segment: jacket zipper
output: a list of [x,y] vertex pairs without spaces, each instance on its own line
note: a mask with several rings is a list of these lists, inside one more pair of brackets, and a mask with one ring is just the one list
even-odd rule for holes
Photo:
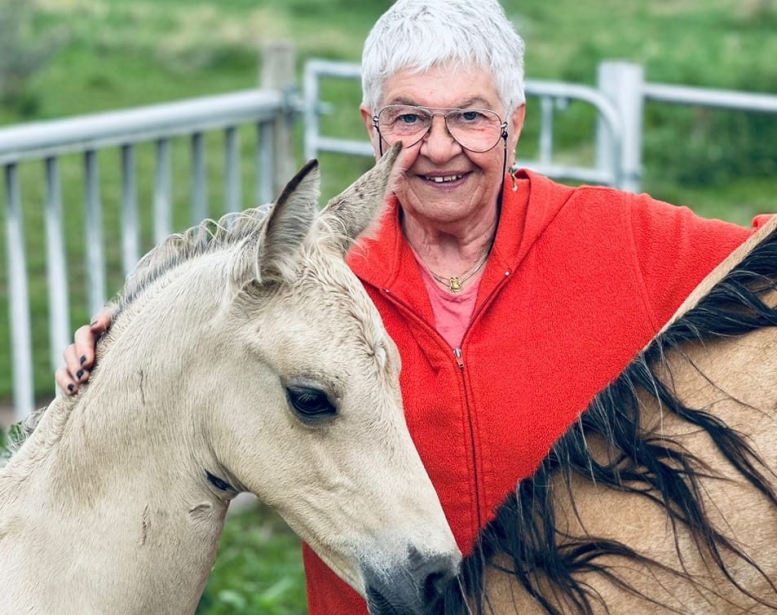
[[[473,412],[470,407],[464,375],[464,360],[461,348],[457,347],[452,351],[461,375],[465,398],[467,420],[469,431],[469,442],[472,456],[473,478],[474,496],[476,511],[476,521],[478,529],[482,528],[483,522],[481,511],[481,505],[479,471],[479,465],[477,461],[477,453],[475,443],[475,432],[473,418]],[[441,337],[438,332],[421,318],[403,301],[390,293],[389,289],[383,288],[384,293],[391,297],[392,302],[401,307],[418,324],[427,329],[431,329],[436,336]],[[472,315],[469,329],[479,316],[483,312],[506,281],[510,272],[506,271],[503,280],[493,288],[479,310]]]
[[459,369],[463,371],[464,367],[464,365],[462,357],[462,353],[460,348],[456,348],[452,351],[459,367]]
[[[467,399],[467,418],[469,429],[470,445],[472,457],[473,477],[473,481],[475,492],[476,518],[478,532],[483,526],[483,518],[481,512],[481,505],[479,471],[479,465],[477,459],[477,452],[475,442],[475,432],[473,416],[473,412]],[[499,283],[495,285],[477,312],[472,315],[468,331],[490,304],[497,293],[506,282],[509,276],[510,272],[506,270],[503,280]],[[454,357],[458,365],[461,374],[466,396],[466,384],[463,373],[464,369],[464,362],[462,348],[458,347],[453,350]],[[466,337],[466,331],[464,337]]]
[[453,350],[453,354],[459,368],[464,389],[465,401],[467,410],[466,414],[469,433],[469,440],[473,473],[474,500],[475,506],[475,517],[478,531],[482,528],[483,522],[481,511],[480,482],[479,477],[479,466],[477,458],[477,452],[475,444],[475,433],[473,411],[470,407],[468,396],[466,383],[464,380],[464,362],[461,349],[457,347]]
[[[472,411],[470,407],[466,383],[464,379],[464,362],[461,349],[456,347],[453,351],[453,355],[459,369],[465,402],[467,421],[467,426],[469,430],[468,439],[472,457],[474,502],[475,506],[475,517],[478,530],[482,525],[480,486],[478,475],[477,453],[476,452]],[[441,337],[437,330],[422,319],[403,301],[396,296],[391,294],[389,289],[384,288],[383,292],[390,297],[392,302],[403,309],[416,324],[428,330],[439,338]]]

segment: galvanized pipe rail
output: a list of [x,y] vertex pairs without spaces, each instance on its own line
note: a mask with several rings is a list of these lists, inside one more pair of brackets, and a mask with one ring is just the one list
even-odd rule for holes
[[777,113],[777,95],[747,92],[656,83],[644,83],[642,87],[644,98],[649,101],[696,106],[701,106],[720,109],[762,113]]
[[[573,179],[591,183],[621,185],[621,150],[622,132],[620,115],[617,108],[605,94],[594,88],[582,85],[540,80],[526,80],[525,85],[526,96],[540,98],[540,120],[541,124],[538,160],[518,160],[517,166],[530,168],[551,177]],[[347,139],[321,135],[319,116],[330,112],[330,106],[321,102],[320,81],[324,78],[359,80],[361,76],[360,64],[313,59],[306,62],[303,80],[304,100],[303,109],[305,125],[304,146],[306,158],[316,158],[321,151],[360,156],[375,156],[371,144],[367,141]],[[607,131],[607,139],[599,146],[610,148],[606,161],[594,167],[562,165],[553,162],[553,119],[555,108],[564,105],[571,100],[577,100],[595,107]]]
[[[106,279],[100,183],[99,153],[109,148],[120,148],[122,265],[125,274],[132,270],[140,257],[137,185],[136,181],[136,145],[143,143],[155,143],[155,163],[153,196],[154,240],[158,242],[171,233],[173,204],[171,145],[172,139],[189,136],[191,152],[191,220],[194,225],[207,216],[207,190],[204,133],[224,131],[224,211],[238,211],[242,206],[238,127],[252,123],[257,128],[256,168],[256,191],[250,202],[257,204],[270,202],[277,190],[288,178],[277,175],[288,172],[289,162],[277,160],[279,147],[291,140],[286,131],[291,107],[288,93],[282,87],[266,88],[59,120],[38,122],[0,129],[0,158],[5,184],[6,237],[15,419],[23,419],[34,407],[30,306],[22,211],[22,188],[18,165],[42,160],[45,183],[46,250],[49,317],[49,342],[52,371],[61,364],[60,354],[71,338],[64,227],[62,221],[62,195],[59,158],[67,154],[83,155],[86,262],[88,281],[88,310],[94,315],[106,301]],[[289,47],[283,45],[264,48],[263,83],[278,83],[278,72],[293,80],[288,71]],[[280,54],[283,67],[273,73],[273,59]]]
[[[655,103],[701,107],[705,108],[750,113],[762,113],[777,114],[777,94],[755,93],[720,89],[646,82],[642,66],[624,62],[606,62],[599,66],[598,86],[614,103],[620,116],[623,133],[622,166],[621,176],[626,188],[635,192],[639,190],[642,160],[642,135],[644,119],[644,104],[648,102]],[[598,147],[597,156],[601,164],[607,164],[607,151]],[[604,134],[607,130],[600,127],[600,133]]]
[[[319,99],[321,78],[360,79],[359,64],[310,59],[305,66],[302,102],[294,97],[294,50],[287,44],[272,44],[263,49],[262,89],[138,109],[0,129],[0,164],[3,168],[14,380],[14,396],[17,418],[23,418],[33,407],[30,323],[19,164],[36,159],[44,162],[49,319],[52,368],[60,362],[58,354],[70,338],[59,158],[64,154],[80,153],[83,157],[87,226],[86,231],[89,309],[95,313],[105,300],[105,280],[98,159],[100,150],[113,147],[121,150],[122,262],[125,273],[132,269],[139,255],[137,197],[135,174],[136,144],[143,142],[156,143],[156,164],[154,182],[154,237],[158,241],[170,233],[172,197],[170,144],[172,138],[191,136],[191,210],[193,223],[203,219],[207,210],[204,135],[207,131],[224,131],[226,175],[224,198],[227,212],[239,208],[242,198],[240,191],[238,126],[248,123],[256,124],[259,135],[255,159],[257,186],[254,203],[268,202],[288,178],[292,164],[291,133],[296,112],[301,110],[305,118],[304,149],[306,158],[316,157],[320,151],[372,157],[371,143],[320,134],[319,116],[331,109]],[[527,79],[526,96],[539,98],[540,120],[539,153],[537,160],[519,160],[519,164],[553,177],[612,185],[636,192],[640,189],[643,109],[645,101],[777,114],[777,96],[645,82],[642,66],[621,62],[603,62],[599,68],[596,87]],[[559,164],[554,161],[554,113],[572,99],[592,105],[597,110],[596,161],[592,168]]]

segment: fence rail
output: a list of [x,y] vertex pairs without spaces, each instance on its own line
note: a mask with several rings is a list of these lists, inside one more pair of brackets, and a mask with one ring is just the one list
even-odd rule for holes
[[[526,97],[539,98],[541,129],[538,158],[534,160],[519,160],[517,164],[554,177],[621,186],[622,182],[620,165],[622,142],[621,118],[617,109],[604,93],[594,88],[583,85],[541,80],[527,80],[525,84]],[[330,111],[329,105],[321,101],[321,79],[359,80],[361,76],[360,64],[318,60],[311,60],[306,63],[303,80],[304,98],[304,149],[306,158],[316,158],[321,151],[342,154],[372,157],[374,153],[370,142],[345,139],[321,134],[319,116]],[[606,132],[598,146],[609,150],[596,167],[561,165],[553,161],[553,119],[556,102],[578,100],[592,105],[597,111]]]
[[[525,84],[526,96],[539,99],[540,117],[539,154],[536,159],[519,159],[517,165],[535,170],[551,177],[609,185],[634,192],[640,191],[642,172],[642,135],[644,106],[646,102],[697,106],[751,112],[777,113],[777,95],[673,85],[646,82],[642,65],[625,62],[606,61],[599,65],[596,88],[568,83],[528,79]],[[370,142],[345,139],[321,134],[319,116],[330,111],[328,104],[320,100],[320,81],[327,78],[352,80],[361,78],[359,64],[313,60],[306,64],[304,78],[305,156],[314,157],[321,151],[360,156],[373,156]],[[564,108],[570,99],[592,105],[598,118],[594,139],[596,156],[595,164],[589,167],[558,164],[554,156],[554,113],[558,107]]]
[[[301,99],[296,96],[294,81],[294,50],[287,44],[273,44],[263,48],[261,88],[244,92],[78,118],[0,129],[0,164],[3,168],[14,398],[17,419],[23,418],[33,407],[29,294],[22,217],[22,189],[18,165],[32,161],[43,161],[46,249],[51,365],[56,368],[60,351],[70,341],[69,296],[66,272],[67,254],[63,237],[60,156],[73,153],[82,156],[86,234],[86,266],[89,288],[89,311],[95,313],[105,301],[105,262],[99,175],[99,153],[111,148],[120,150],[122,265],[127,273],[139,257],[136,170],[136,145],[153,142],[155,151],[153,191],[154,239],[159,241],[171,231],[171,139],[188,137],[191,157],[190,181],[192,221],[197,222],[205,217],[207,188],[205,132],[224,132],[224,209],[231,211],[241,207],[238,128],[250,123],[257,127],[257,147],[253,158],[257,178],[254,202],[269,202],[293,171],[291,139],[293,123],[300,110],[304,118],[304,155],[313,159],[320,151],[372,157],[370,142],[321,134],[319,117],[331,109],[321,98],[321,79],[360,79],[360,68],[357,64],[316,60],[306,62]],[[537,159],[518,161],[548,176],[616,186],[638,192],[641,180],[643,107],[646,102],[697,106],[777,114],[777,96],[651,83],[645,82],[642,66],[619,62],[605,62],[599,67],[596,87],[539,80],[526,81],[526,95],[539,100],[540,130]],[[571,99],[593,106],[598,118],[594,136],[595,163],[589,166],[564,165],[556,160],[554,144],[555,114]]]
[[[642,164],[642,153],[643,109],[646,102],[674,105],[678,105],[754,113],[777,114],[777,94],[740,92],[729,90],[646,82],[643,66],[622,62],[605,62],[599,68],[599,87],[604,90],[615,105],[621,118],[623,131],[622,167],[621,178],[631,178],[631,189],[636,192],[639,188]],[[597,148],[597,157],[606,157],[607,149]]]
[[207,216],[207,182],[204,135],[209,132],[224,131],[224,211],[236,211],[242,207],[238,128],[249,124],[257,127],[257,145],[255,155],[256,191],[250,203],[269,202],[288,178],[290,147],[289,97],[283,82],[289,79],[288,65],[293,63],[293,50],[282,44],[263,49],[263,88],[184,101],[0,129],[0,158],[5,184],[5,218],[15,419],[23,419],[34,407],[30,305],[20,164],[43,161],[50,360],[52,371],[61,364],[60,353],[72,337],[69,314],[70,296],[66,267],[68,259],[64,232],[60,159],[66,155],[81,155],[84,191],[86,268],[88,280],[88,310],[93,314],[100,310],[107,298],[100,174],[100,154],[108,149],[120,149],[122,266],[125,274],[131,271],[140,256],[136,154],[138,144],[154,143],[154,174],[153,199],[154,239],[157,243],[172,232],[173,186],[171,140],[188,136],[191,161],[191,220],[195,224]]
[[777,96],[766,94],[741,92],[735,91],[654,83],[644,83],[642,89],[644,98],[651,101],[740,111],[768,113],[777,113]]
[[234,126],[249,122],[267,123],[275,119],[275,114],[284,102],[281,92],[256,89],[196,99],[59,120],[38,122],[0,129],[0,166],[32,159],[40,160],[52,156],[61,156],[69,153],[89,151],[192,134]]

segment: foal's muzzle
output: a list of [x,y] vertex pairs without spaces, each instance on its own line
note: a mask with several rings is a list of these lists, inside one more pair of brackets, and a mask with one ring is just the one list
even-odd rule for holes
[[458,573],[459,559],[448,555],[423,556],[412,548],[405,567],[392,570],[376,570],[369,568],[363,569],[367,599],[370,615],[427,615],[433,612],[444,592]]

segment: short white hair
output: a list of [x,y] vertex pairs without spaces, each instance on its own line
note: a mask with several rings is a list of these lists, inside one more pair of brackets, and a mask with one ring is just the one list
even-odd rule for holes
[[399,0],[376,21],[365,42],[361,63],[363,104],[375,114],[382,101],[382,92],[385,81],[401,69],[423,72],[434,66],[447,65],[466,68],[471,67],[491,72],[497,92],[509,116],[516,108],[525,102],[524,85],[524,44],[498,0]]

